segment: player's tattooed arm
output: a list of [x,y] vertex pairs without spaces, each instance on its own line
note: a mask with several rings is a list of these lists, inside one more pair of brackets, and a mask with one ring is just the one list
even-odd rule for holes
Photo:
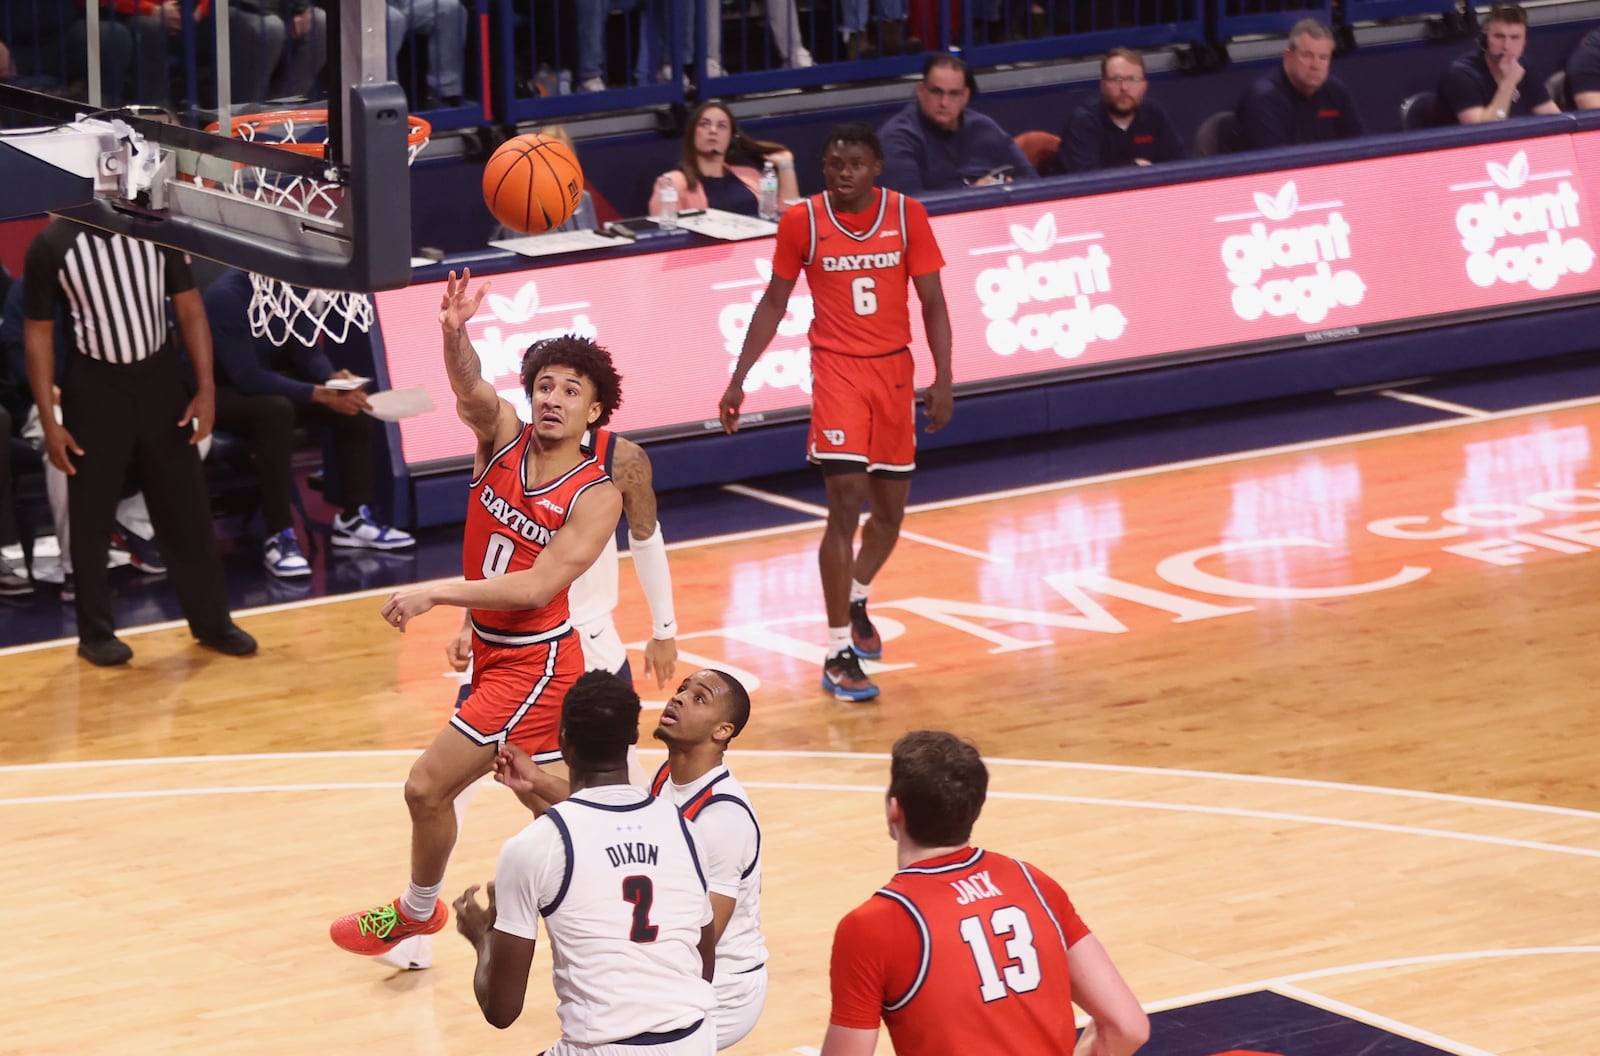
[[648,539],[655,531],[657,520],[657,502],[653,487],[653,473],[648,454],[637,444],[618,436],[611,475],[622,496],[624,514],[628,519],[630,534],[634,539]]
[[470,270],[464,270],[459,280],[453,270],[449,275],[446,288],[442,296],[439,316],[446,372],[457,399],[457,416],[470,427],[479,440],[478,471],[487,463],[482,456],[485,444],[492,451],[508,440],[519,428],[513,408],[499,397],[493,386],[483,377],[481,361],[467,333],[467,323],[473,317],[490,287],[486,282],[474,293],[469,290]]

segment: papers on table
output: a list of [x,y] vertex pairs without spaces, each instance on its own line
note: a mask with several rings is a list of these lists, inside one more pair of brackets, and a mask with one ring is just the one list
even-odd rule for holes
[[435,410],[435,405],[425,388],[417,386],[412,388],[376,392],[369,395],[366,413],[382,421],[394,422]]
[[714,209],[709,209],[699,212],[691,212],[680,214],[678,221],[680,227],[704,236],[725,240],[734,241],[774,235],[777,229],[777,222]]
[[491,241],[490,246],[522,255],[539,256],[566,253],[625,245],[629,240],[619,236],[588,230],[554,232],[517,238]]

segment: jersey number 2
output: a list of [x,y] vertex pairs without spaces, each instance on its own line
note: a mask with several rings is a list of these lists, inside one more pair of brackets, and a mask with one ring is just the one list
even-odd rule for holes
[[[972,952],[980,979],[980,996],[987,1003],[1006,997],[1008,992],[1027,993],[1037,989],[1041,982],[1041,971],[1027,914],[1018,906],[1006,906],[997,909],[989,915],[987,931],[980,916],[964,917],[959,926],[961,936]],[[1005,952],[1012,961],[1000,969],[992,955],[989,939],[991,933],[997,937],[1005,937]]]
[[647,876],[634,875],[624,878],[622,885],[623,899],[633,905],[632,922],[629,937],[630,941],[637,943],[649,943],[655,941],[659,928],[649,923],[649,914],[653,901],[653,881]]
[[876,281],[873,277],[863,276],[852,279],[851,290],[854,309],[858,316],[869,316],[875,314],[878,309],[878,301],[875,289]]

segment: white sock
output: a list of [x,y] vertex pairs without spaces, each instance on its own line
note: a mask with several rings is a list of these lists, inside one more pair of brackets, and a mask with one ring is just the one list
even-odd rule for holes
[[856,580],[852,579],[850,587],[849,599],[852,603],[867,600],[870,588],[870,584],[864,584]]
[[830,627],[828,633],[827,657],[831,657],[841,652],[851,651],[852,645],[850,627],[847,625],[842,627]]
[[424,887],[412,881],[400,900],[400,911],[412,922],[425,922],[431,918],[443,887],[442,882]]

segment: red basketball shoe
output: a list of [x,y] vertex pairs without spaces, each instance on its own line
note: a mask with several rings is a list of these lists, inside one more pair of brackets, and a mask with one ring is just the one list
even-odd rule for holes
[[442,931],[448,919],[448,908],[443,900],[437,900],[432,916],[424,922],[414,922],[407,919],[400,907],[400,899],[365,911],[347,915],[337,919],[330,927],[330,936],[335,944],[349,952],[370,956],[385,953],[406,938],[418,935],[429,935]]

